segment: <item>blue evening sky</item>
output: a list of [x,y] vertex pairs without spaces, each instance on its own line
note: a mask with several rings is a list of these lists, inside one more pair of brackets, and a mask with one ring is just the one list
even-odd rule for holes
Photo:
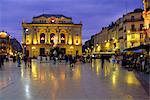
[[30,22],[31,21],[33,16],[37,16],[44,13],[47,14],[62,14],[69,17],[72,17],[75,23],[79,23],[81,19],[83,25],[83,29],[82,33],[83,37],[83,42],[91,38],[90,37],[90,36],[100,31],[102,27],[108,26],[111,22],[116,20],[124,14],[128,12],[132,11],[136,8],[141,8],[143,7],[142,0],[0,0],[0,31],[4,30],[21,42],[22,40],[22,29],[21,24],[23,20]]

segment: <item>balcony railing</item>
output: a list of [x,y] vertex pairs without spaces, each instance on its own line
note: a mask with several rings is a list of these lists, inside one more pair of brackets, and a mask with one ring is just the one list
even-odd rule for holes
[[144,21],[144,19],[142,18],[138,18],[134,19],[126,19],[125,18],[124,23],[127,22],[133,22],[140,21]]

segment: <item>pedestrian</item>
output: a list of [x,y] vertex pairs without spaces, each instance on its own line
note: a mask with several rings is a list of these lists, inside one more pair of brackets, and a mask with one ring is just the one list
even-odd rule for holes
[[32,58],[30,57],[28,57],[28,67],[32,68]]
[[4,63],[4,55],[1,55],[1,64],[3,67]]
[[66,65],[68,62],[68,56],[66,54],[65,57]]
[[40,56],[40,64],[42,61],[42,56]]
[[61,63],[62,58],[62,54],[59,54],[59,60]]
[[114,54],[112,57],[112,61],[113,67],[116,61]]
[[102,70],[104,67],[104,62],[105,58],[104,55],[101,55],[101,64]]
[[0,68],[2,71],[2,56],[0,54]]
[[57,54],[56,50],[54,50],[53,55],[54,64],[56,64],[56,61],[57,57],[56,59]]
[[20,66],[21,62],[21,59],[19,55],[20,54],[17,55],[18,67],[22,67]]
[[27,65],[27,57],[25,55],[24,58],[25,68]]
[[73,59],[72,55],[69,55],[69,57],[70,67],[73,67]]

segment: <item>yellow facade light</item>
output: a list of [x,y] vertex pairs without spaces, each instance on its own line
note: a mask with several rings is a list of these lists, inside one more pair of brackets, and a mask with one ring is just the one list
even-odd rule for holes
[[74,47],[72,46],[70,46],[70,49],[74,49]]
[[69,36],[68,44],[71,45],[72,43],[72,38],[73,37]]
[[43,37],[41,37],[41,40],[45,40],[45,38]]
[[34,46],[33,45],[32,50],[35,50],[37,48]]
[[132,31],[128,30],[127,33],[130,33]]
[[13,55],[13,52],[8,53],[11,55]]

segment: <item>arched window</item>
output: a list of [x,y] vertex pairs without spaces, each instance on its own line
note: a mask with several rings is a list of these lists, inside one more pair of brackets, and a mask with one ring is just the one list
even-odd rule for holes
[[55,34],[53,33],[51,33],[50,36],[50,42],[53,43],[54,43]]
[[45,34],[43,32],[40,36],[40,43],[44,44],[45,42]]
[[65,34],[61,33],[61,43],[65,43]]

